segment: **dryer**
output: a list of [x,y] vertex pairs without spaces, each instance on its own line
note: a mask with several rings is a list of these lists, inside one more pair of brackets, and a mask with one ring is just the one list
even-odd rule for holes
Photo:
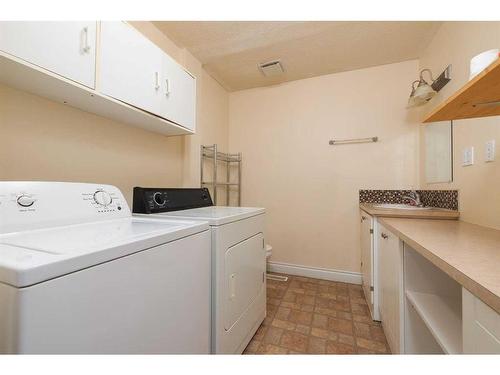
[[210,231],[207,223],[184,220],[156,220],[133,217],[121,192],[115,186],[94,184],[44,182],[0,182],[0,353],[47,354],[99,354],[210,353]]
[[207,221],[211,227],[212,255],[212,352],[218,354],[242,353],[264,319],[266,314],[266,257],[264,235],[265,208],[213,206],[208,189],[204,188],[185,189],[169,188],[149,188],[135,187],[134,192],[133,214],[141,218],[145,215],[157,218]]

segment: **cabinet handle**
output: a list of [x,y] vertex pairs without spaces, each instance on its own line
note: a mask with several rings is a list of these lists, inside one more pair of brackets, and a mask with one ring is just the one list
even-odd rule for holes
[[171,93],[170,88],[170,82],[168,78],[166,79],[165,80],[166,86],[166,90],[165,95],[168,97],[170,94]]
[[83,33],[84,39],[82,51],[85,53],[87,53],[90,51],[91,47],[89,46],[88,39],[88,27],[84,27],[83,29]]
[[157,72],[155,72],[155,90],[158,90],[160,88],[159,79],[159,73]]
[[386,234],[382,232],[381,235],[382,238],[384,239],[388,239],[389,236]]
[[230,300],[232,300],[235,298],[236,294],[236,284],[235,286],[236,278],[236,273],[234,273],[230,275]]

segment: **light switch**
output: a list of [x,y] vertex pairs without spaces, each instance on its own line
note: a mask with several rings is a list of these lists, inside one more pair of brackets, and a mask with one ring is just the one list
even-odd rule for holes
[[485,162],[491,162],[495,160],[495,140],[490,140],[486,142],[485,147]]
[[474,164],[474,148],[475,147],[471,146],[463,149],[463,157],[462,166],[469,166]]

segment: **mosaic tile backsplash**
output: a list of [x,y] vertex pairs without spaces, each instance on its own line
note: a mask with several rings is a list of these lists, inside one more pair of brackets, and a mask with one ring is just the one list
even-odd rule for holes
[[[421,201],[425,207],[426,206],[455,210],[458,210],[458,190],[416,190],[420,195]],[[411,190],[359,190],[359,203],[393,203],[400,204],[409,203],[403,197],[409,194]]]

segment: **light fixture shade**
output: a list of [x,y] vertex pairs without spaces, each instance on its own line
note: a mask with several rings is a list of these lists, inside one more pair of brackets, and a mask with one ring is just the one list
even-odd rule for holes
[[424,102],[424,103],[428,101],[434,96],[436,95],[436,92],[430,85],[425,82],[419,84],[417,88],[415,90],[414,97],[418,98]]
[[407,107],[408,108],[416,107],[421,105],[425,104],[425,101],[424,101],[419,98],[412,95],[412,96],[409,97]]

